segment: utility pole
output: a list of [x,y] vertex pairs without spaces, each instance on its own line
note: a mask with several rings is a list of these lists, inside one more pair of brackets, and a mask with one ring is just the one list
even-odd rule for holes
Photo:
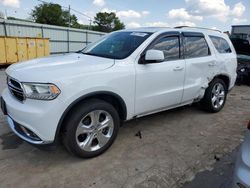
[[93,19],[89,19],[89,23],[88,30],[91,30],[92,20]]
[[6,8],[5,11],[5,19],[8,19],[7,10]]
[[70,4],[69,7],[69,28],[71,24],[71,17],[70,10],[71,12]]

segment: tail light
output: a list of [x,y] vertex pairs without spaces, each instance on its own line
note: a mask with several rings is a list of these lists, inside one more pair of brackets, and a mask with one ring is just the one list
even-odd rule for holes
[[247,128],[250,130],[250,122],[249,120]]

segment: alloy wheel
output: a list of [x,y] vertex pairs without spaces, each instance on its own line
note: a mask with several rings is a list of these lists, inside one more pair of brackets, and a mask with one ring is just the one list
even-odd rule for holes
[[80,148],[85,151],[94,151],[98,150],[106,145],[112,136],[113,135],[114,127],[114,122],[112,117],[107,111],[101,110],[96,110],[89,112],[87,115],[82,118],[76,130],[76,134],[75,135],[77,143]]
[[225,91],[224,86],[220,83],[216,83],[213,88],[212,90],[212,94],[211,101],[214,108],[217,109],[221,107],[224,103],[225,99]]

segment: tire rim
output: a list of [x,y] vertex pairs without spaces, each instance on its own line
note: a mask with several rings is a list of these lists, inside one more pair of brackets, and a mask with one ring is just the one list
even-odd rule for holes
[[213,88],[212,91],[212,96],[211,101],[214,108],[217,109],[221,107],[224,103],[225,97],[225,91],[224,86],[220,83],[216,83]]
[[113,135],[114,125],[113,119],[111,115],[106,111],[102,110],[94,110],[89,113],[81,119],[77,128],[76,133],[76,140],[78,145],[82,150],[87,151],[94,151],[98,150],[106,145],[112,136]]

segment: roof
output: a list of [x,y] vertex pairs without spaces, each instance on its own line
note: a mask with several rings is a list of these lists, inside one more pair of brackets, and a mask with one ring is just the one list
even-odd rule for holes
[[139,27],[141,28],[128,29],[124,29],[127,31],[131,31],[146,32],[153,33],[163,30],[171,29],[172,28],[164,27]]
[[210,33],[222,33],[221,31],[212,29],[199,27],[194,27],[183,26],[179,27],[172,28],[168,27],[144,27],[132,29],[125,29],[125,31],[129,31],[134,32],[134,31],[141,32],[148,32],[153,33],[160,32],[177,31],[195,32]]

